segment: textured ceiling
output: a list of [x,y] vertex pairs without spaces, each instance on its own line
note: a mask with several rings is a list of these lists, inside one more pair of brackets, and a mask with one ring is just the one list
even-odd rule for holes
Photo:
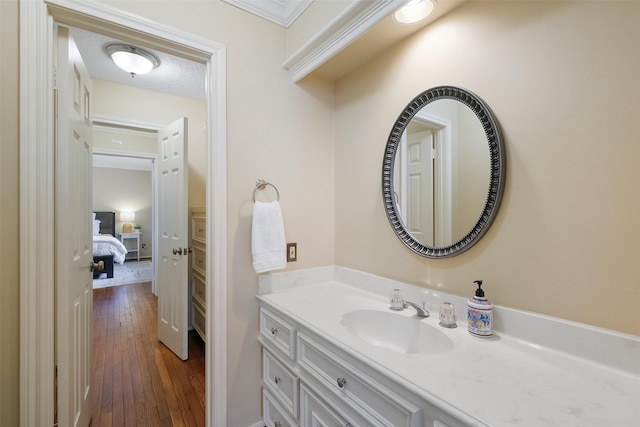
[[146,49],[160,58],[160,66],[147,74],[133,77],[115,65],[104,51],[104,46],[109,43],[117,42],[126,43],[123,41],[75,28],[71,28],[71,32],[91,77],[93,78],[136,87],[148,90],[205,101],[205,80],[206,66],[202,64],[150,49]]

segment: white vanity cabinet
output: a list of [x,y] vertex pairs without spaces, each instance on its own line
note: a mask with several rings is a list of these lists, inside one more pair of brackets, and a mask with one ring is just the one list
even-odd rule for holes
[[268,426],[333,427],[363,426],[400,427],[463,426],[459,422],[389,377],[351,354],[348,349],[326,339],[273,307],[262,305],[260,311],[260,341],[263,347],[263,402],[264,420]]
[[283,414],[279,425],[326,427],[348,426],[437,427],[528,425],[547,425],[550,419],[557,425],[579,425],[585,427],[600,427],[604,424],[629,427],[638,425],[637,401],[640,394],[640,337],[628,335],[502,307],[495,307],[494,338],[484,339],[471,336],[465,327],[441,328],[436,315],[419,319],[413,310],[389,311],[389,293],[400,288],[410,301],[428,300],[432,311],[447,301],[454,303],[463,317],[466,298],[453,295],[427,292],[422,288],[338,266],[328,266],[259,276],[258,299],[261,311],[260,341],[264,347],[265,419],[270,427],[277,425],[273,414],[280,410]]

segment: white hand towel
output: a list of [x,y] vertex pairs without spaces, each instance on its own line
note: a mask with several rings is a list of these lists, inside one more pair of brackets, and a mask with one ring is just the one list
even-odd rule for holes
[[270,202],[264,202],[254,201],[252,231],[252,243],[253,265],[256,272],[259,273],[266,272],[271,270],[284,269],[286,265],[286,247],[283,220],[280,205],[278,201]]

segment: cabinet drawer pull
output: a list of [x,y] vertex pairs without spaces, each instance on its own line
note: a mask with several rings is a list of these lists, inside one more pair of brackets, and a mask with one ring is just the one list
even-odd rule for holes
[[281,378],[277,376],[274,379],[275,384],[279,384],[281,382]]
[[278,331],[277,328],[273,327],[271,329],[271,333],[274,337],[276,335]]
[[340,389],[344,388],[347,382],[345,378],[337,378],[337,384]]

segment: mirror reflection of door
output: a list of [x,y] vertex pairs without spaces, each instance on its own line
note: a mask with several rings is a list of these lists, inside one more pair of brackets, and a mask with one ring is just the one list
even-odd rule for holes
[[403,133],[394,164],[394,186],[396,206],[405,227],[416,240],[431,247],[445,247],[464,238],[477,222],[485,204],[490,180],[489,151],[482,125],[471,109],[458,101],[443,99],[428,104],[415,115]]
[[442,246],[451,240],[451,168],[451,122],[445,118],[421,112],[409,124],[403,135],[399,152],[400,164],[400,190],[398,194],[398,207],[406,227],[416,239],[431,246]]
[[405,226],[415,237],[424,242],[434,243],[435,232],[434,227],[434,147],[434,132],[430,129],[408,132],[405,139],[406,143],[403,152],[405,159],[403,163],[406,165],[406,173],[402,174],[404,192],[405,197],[401,198],[402,211],[404,215]]

